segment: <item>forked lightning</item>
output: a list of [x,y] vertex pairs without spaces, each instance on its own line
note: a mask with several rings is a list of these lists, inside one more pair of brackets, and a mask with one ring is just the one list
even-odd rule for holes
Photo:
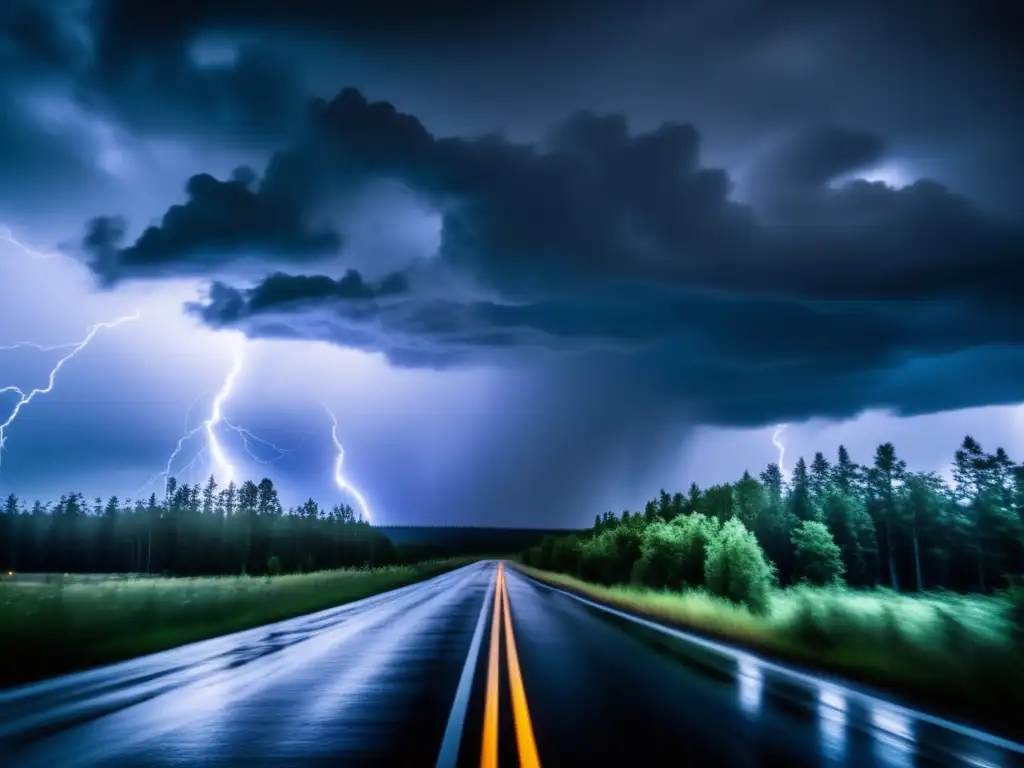
[[[193,401],[186,413],[186,428],[168,459],[165,469],[150,478],[139,490],[149,487],[162,476],[165,480],[165,492],[170,479],[174,474],[173,465],[191,438],[200,433],[204,434],[204,446],[178,472],[190,470],[205,456],[209,455],[211,462],[211,472],[219,484],[226,485],[237,479],[237,471],[218,435],[218,428],[222,425],[240,435],[246,453],[255,461],[266,464],[284,457],[291,450],[281,448],[253,434],[249,429],[232,423],[224,415],[224,406],[231,396],[244,364],[244,347],[241,341],[233,349],[233,362],[220,388],[215,395],[211,405],[209,416],[197,426],[190,428],[190,414],[201,397]],[[276,454],[275,458],[268,460],[259,457],[252,449],[254,442],[272,449]]]
[[5,447],[7,437],[6,431],[16,420],[24,407],[28,405],[38,396],[50,393],[54,388],[57,376],[65,364],[89,345],[100,330],[111,329],[130,321],[137,320],[140,316],[139,311],[133,314],[121,317],[116,320],[98,323],[92,326],[82,340],[73,344],[41,345],[34,342],[20,342],[0,348],[1,349],[14,349],[22,347],[31,347],[41,351],[48,351],[65,348],[70,348],[69,352],[57,361],[49,374],[46,386],[32,389],[26,392],[18,387],[11,385],[0,388],[0,394],[13,393],[17,395],[18,399],[8,417],[0,426],[0,460]]

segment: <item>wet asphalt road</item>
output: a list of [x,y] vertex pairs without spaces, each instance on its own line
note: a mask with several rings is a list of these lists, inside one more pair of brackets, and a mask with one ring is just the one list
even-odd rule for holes
[[281,766],[302,765],[433,766],[531,763],[532,754],[546,766],[643,765],[743,766],[862,765],[897,766],[949,765],[1024,766],[1024,747],[897,707],[848,688],[777,667],[738,652],[633,620],[540,584],[511,569],[492,562],[469,566],[436,578],[346,606],[83,673],[0,692],[0,766]]

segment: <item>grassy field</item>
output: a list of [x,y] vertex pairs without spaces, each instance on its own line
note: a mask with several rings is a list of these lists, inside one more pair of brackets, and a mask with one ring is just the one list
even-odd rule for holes
[[767,615],[754,615],[739,605],[699,592],[670,593],[630,587],[600,587],[569,576],[516,564],[525,573],[543,581],[637,615],[754,650],[767,657],[857,681],[891,693],[907,703],[1019,739],[1024,739],[1024,652],[1020,636],[1021,606],[1008,598],[931,593],[921,596],[900,595],[886,590],[862,591],[803,587],[774,592]]
[[19,574],[0,578],[0,688],[120,660],[336,606],[426,579],[479,559],[472,557],[431,561],[415,565],[367,569],[352,569],[270,577],[140,578]]

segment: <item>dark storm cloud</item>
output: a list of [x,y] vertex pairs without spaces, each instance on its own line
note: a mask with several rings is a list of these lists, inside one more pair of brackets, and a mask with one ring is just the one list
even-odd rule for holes
[[806,129],[791,137],[766,158],[754,172],[751,186],[771,202],[782,191],[791,194],[812,194],[821,189],[832,180],[851,171],[867,169],[885,159],[885,143],[880,137],[865,131],[853,130],[833,125],[822,125]]
[[[113,0],[99,5],[96,18],[101,44],[101,56],[111,67],[125,64],[152,46],[177,45],[205,29],[287,32],[292,31],[336,35],[358,43],[364,41],[438,46],[487,38],[520,36],[531,31],[536,25],[582,12],[608,12],[624,4],[603,0],[571,0],[552,3],[546,0],[519,0],[515,2],[468,3],[464,2],[409,3],[402,0],[382,0],[372,3],[349,0],[325,3],[318,0],[293,0],[286,4],[273,0],[186,0],[147,7],[130,0]],[[653,3],[632,1],[633,9]]]
[[[304,142],[272,158],[260,190],[237,188],[240,197],[288,200],[288,222],[302,218],[291,206],[307,205],[307,215],[334,192],[380,178],[397,178],[444,210],[443,261],[500,287],[517,291],[539,280],[653,279],[712,289],[833,300],[913,299],[924,296],[988,300],[1001,297],[1019,274],[1021,231],[990,221],[939,183],[923,181],[901,190],[859,180],[833,189],[827,183],[862,166],[883,145],[877,137],[832,128],[804,134],[765,163],[770,172],[759,180],[766,208],[787,210],[781,221],[761,222],[754,210],[733,200],[727,171],[700,165],[700,135],[692,126],[669,123],[647,132],[631,133],[624,117],[579,113],[555,129],[543,145],[515,144],[497,135],[473,139],[435,137],[414,117],[400,112],[387,102],[369,102],[352,88],[328,102],[317,100],[311,110],[312,130]],[[198,215],[209,227],[229,215],[232,232],[249,225],[254,240],[259,236],[261,206],[218,207],[193,200]],[[165,225],[144,235],[155,242],[164,230],[173,239],[173,228]]]
[[[701,165],[699,133],[691,126],[670,123],[634,134],[623,117],[580,113],[556,127],[541,144],[516,144],[496,135],[474,139],[434,137],[417,119],[347,88],[330,102],[316,101],[310,111],[311,128],[301,142],[270,160],[261,189],[238,187],[238,194],[254,199],[268,190],[289,190],[269,198],[303,202],[310,211],[331,195],[380,178],[398,179],[443,211],[442,246],[436,261],[419,267],[408,296],[380,301],[373,291],[351,295],[327,279],[278,275],[248,291],[218,284],[206,306],[192,307],[210,324],[239,326],[254,335],[313,337],[386,352],[398,363],[448,365],[533,350],[629,354],[626,363],[657,369],[703,417],[718,421],[771,419],[786,409],[845,414],[873,404],[870,381],[911,356],[946,354],[992,344],[1024,342],[1022,313],[1012,295],[1022,281],[1022,232],[993,222],[937,182],[920,182],[899,190],[859,180],[833,187],[830,183],[874,159],[884,146],[878,137],[833,127],[810,130],[765,161],[758,192],[768,214],[733,201],[728,173]],[[196,219],[215,231],[227,228],[252,247],[261,240],[259,217],[223,216],[229,208],[194,199]],[[750,374],[761,376],[760,412],[735,410],[734,401],[750,387]],[[453,274],[472,280],[482,291],[474,297],[463,288],[437,292],[436,279]],[[170,237],[166,222],[117,256]],[[160,273],[176,266],[166,251]],[[135,275],[146,276],[145,265],[135,264]],[[112,279],[99,262],[92,269]]]
[[210,291],[210,305],[196,306],[195,311],[211,325],[227,325],[240,322],[246,317],[265,312],[286,309],[290,305],[303,305],[314,302],[362,302],[406,294],[408,287],[407,279],[400,273],[386,278],[376,285],[366,283],[358,272],[350,270],[338,281],[325,276],[294,276],[278,273],[271,275],[257,286],[245,293],[219,282],[213,282]]
[[336,252],[341,240],[332,230],[313,230],[289,199],[257,186],[255,176],[249,169],[239,168],[230,180],[220,181],[207,174],[191,176],[186,188],[188,200],[185,204],[172,206],[164,215],[160,225],[148,227],[134,244],[121,249],[126,224],[117,218],[101,217],[90,222],[84,241],[85,248],[92,255],[89,265],[107,287],[132,275],[201,274],[210,272],[229,262],[254,255],[269,257],[282,254],[301,260],[313,259]]
[[79,83],[79,96],[101,112],[111,114],[133,130],[159,136],[187,136],[196,139],[231,140],[234,145],[263,145],[287,136],[300,121],[308,93],[295,58],[288,52],[268,43],[230,41],[221,45],[230,51],[208,61],[197,60],[194,52],[184,45],[176,46],[161,42],[152,47],[133,48],[130,60],[122,61],[120,56],[109,56],[101,46],[96,65],[83,73]]
[[[95,114],[111,118],[138,134],[232,140],[233,144],[258,145],[287,136],[299,122],[309,95],[303,82],[294,47],[276,45],[271,39],[244,40],[229,32],[202,50],[196,48],[197,38],[204,30],[179,23],[159,10],[167,4],[145,4],[151,14],[122,13],[118,4],[97,0],[56,4],[26,0],[13,0],[0,11],[0,61],[4,64],[0,85],[13,84],[20,90],[57,85],[50,96],[73,101]],[[180,8],[181,20],[187,20],[188,8]],[[129,4],[132,9],[143,10],[138,4]]]
[[[555,22],[564,25],[616,7],[617,3],[570,0],[553,9],[552,4],[535,0],[495,3],[320,2],[315,0],[237,2],[224,0],[140,4],[129,0],[96,1],[92,10],[91,27],[95,45],[95,62],[82,79],[83,92],[98,106],[111,111],[136,128],[157,133],[187,132],[195,136],[231,137],[235,141],[262,143],[288,134],[301,119],[308,91],[303,72],[316,65],[301,55],[307,40],[361,50],[398,46],[402,55],[417,50],[435,50],[467,43],[478,46],[490,39],[508,40]],[[203,61],[201,50],[205,46],[223,55]]]
[[20,0],[13,0],[0,13],[0,38],[3,42],[2,53],[6,71],[24,77],[42,73],[68,71],[80,64],[84,57],[85,51],[61,20],[44,5]]
[[46,4],[14,0],[0,6],[0,98],[6,107],[0,126],[0,209],[6,209],[16,201],[22,205],[52,194],[52,185],[87,180],[95,174],[92,164],[70,137],[53,128],[47,129],[26,108],[26,99],[51,94],[54,90],[68,87],[73,71],[86,59],[86,51],[62,20]]
[[[825,414],[844,417],[869,406],[892,406],[907,412],[1013,401],[1019,396],[1021,369],[1000,360],[999,348],[1019,352],[1024,335],[1011,315],[993,326],[994,315],[973,318],[962,306],[929,309],[927,305],[897,308],[880,305],[813,305],[791,300],[712,296],[648,288],[623,295],[563,296],[530,304],[410,297],[394,301],[376,301],[371,294],[345,299],[322,288],[299,298],[302,283],[314,285],[328,279],[274,276],[272,290],[266,283],[245,291],[216,283],[207,302],[190,308],[210,325],[238,327],[251,336],[317,339],[370,351],[385,351],[395,365],[443,367],[480,362],[598,359],[609,370],[643,372],[644,391],[665,401],[674,396],[688,405],[692,415],[711,422],[746,425]],[[914,389],[892,379],[893,372],[919,356],[944,356],[980,349],[974,380],[993,375],[984,386],[965,390],[950,383],[961,378],[959,362],[948,360],[941,376],[919,378]]]
[[[1022,65],[1011,4],[950,2],[892,4],[881,0],[837,0],[831,3],[694,0],[673,3],[660,0],[411,4],[187,0],[177,3],[137,3],[130,0],[90,0],[58,5],[14,0],[0,14],[18,36],[17,47],[71,79],[77,100],[137,134],[262,148],[289,135],[301,121],[311,81],[335,83],[341,77],[371,83],[381,70],[401,72],[416,92],[431,91],[419,101],[443,105],[439,113],[477,125],[519,122],[535,126],[564,105],[622,109],[648,123],[669,113],[696,120],[721,146],[751,146],[769,133],[854,113],[876,132],[929,141],[920,150],[963,175],[969,168],[954,159],[951,148],[987,172],[970,185],[994,195],[1012,191],[1013,168],[1024,170],[1019,143],[1011,139],[1023,128],[1014,75]],[[340,65],[331,52],[358,52],[359,58]],[[6,67],[20,79],[23,65]]]

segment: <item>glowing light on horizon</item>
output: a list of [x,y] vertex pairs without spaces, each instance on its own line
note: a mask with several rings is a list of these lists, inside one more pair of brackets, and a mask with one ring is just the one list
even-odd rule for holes
[[334,481],[339,490],[349,494],[357,503],[362,518],[367,522],[372,522],[372,517],[367,503],[364,497],[344,476],[342,471],[345,451],[337,435],[338,423],[334,413],[325,406],[325,410],[332,422],[332,437],[337,453],[334,468]]
[[94,324],[83,339],[78,343],[47,346],[29,342],[20,342],[3,348],[12,349],[28,346],[44,351],[71,347],[71,351],[57,361],[49,374],[46,386],[32,389],[27,393],[16,386],[11,385],[0,388],[0,394],[9,393],[17,394],[19,399],[6,420],[0,426],[0,461],[5,447],[7,437],[6,431],[15,421],[24,407],[30,404],[37,396],[49,394],[55,386],[57,376],[63,366],[89,345],[100,330],[114,328],[126,322],[139,319],[140,314],[137,310],[134,314],[120,317],[115,320]]

